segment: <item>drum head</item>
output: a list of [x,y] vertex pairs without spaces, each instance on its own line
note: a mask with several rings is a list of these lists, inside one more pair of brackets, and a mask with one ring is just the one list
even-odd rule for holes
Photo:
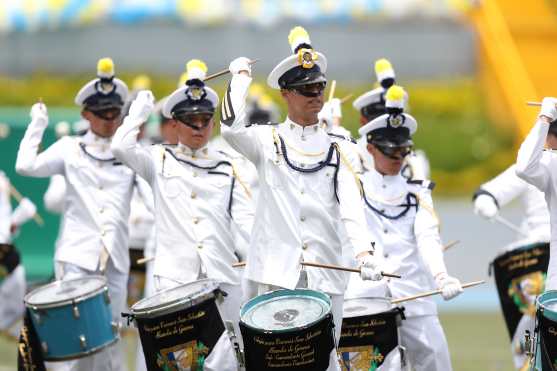
[[278,332],[289,331],[293,329],[312,325],[320,320],[328,314],[331,310],[331,301],[327,295],[316,291],[304,289],[297,289],[295,290],[279,290],[261,295],[247,302],[241,309],[240,314],[241,322],[252,328],[265,331],[274,331]]
[[367,298],[349,299],[344,301],[343,312],[343,317],[348,318],[374,314],[385,312],[389,310],[393,307],[389,299],[381,297],[371,297]]
[[543,316],[548,318],[554,321],[557,321],[557,290],[551,290],[553,291],[548,291],[538,296],[536,300],[538,309],[543,310]]
[[99,276],[89,276],[80,278],[65,280],[59,280],[36,289],[26,295],[25,300],[26,304],[30,306],[48,306],[56,304],[60,305],[74,301],[83,300],[97,293],[106,287],[107,281],[105,277]]
[[143,299],[134,304],[131,308],[132,313],[137,314],[158,312],[185,303],[192,302],[199,297],[211,294],[215,290],[219,287],[218,283],[216,281],[209,279],[204,279],[177,286],[177,287],[164,290],[152,296]]

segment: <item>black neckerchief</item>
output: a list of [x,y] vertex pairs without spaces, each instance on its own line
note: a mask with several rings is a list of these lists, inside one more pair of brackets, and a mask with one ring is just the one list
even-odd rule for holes
[[415,207],[417,213],[419,205],[417,196],[414,194],[409,192],[406,196],[406,202],[395,206],[405,208],[401,212],[397,214],[392,216],[387,214],[382,210],[375,208],[368,200],[363,189],[363,185],[362,183],[363,198],[367,206],[373,211],[377,214],[387,219],[396,220],[402,217],[407,214],[409,210],[413,207]]
[[109,158],[105,158],[105,159],[97,157],[87,151],[86,146],[86,144],[80,141],[79,146],[86,155],[90,158],[97,161],[102,162],[113,162],[114,165],[120,165],[121,163],[122,162],[117,162],[115,158],[113,157]]

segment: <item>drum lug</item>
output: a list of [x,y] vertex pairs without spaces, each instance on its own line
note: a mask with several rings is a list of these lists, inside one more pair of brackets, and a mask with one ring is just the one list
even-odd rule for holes
[[44,355],[48,354],[48,346],[46,342],[41,342],[41,345],[42,351]]
[[224,321],[226,330],[227,331],[235,352],[238,363],[240,367],[240,369],[244,369],[245,365],[245,360],[244,353],[241,349],[237,340],[234,327],[232,321]]
[[113,321],[112,323],[111,321],[111,324],[112,330],[115,335],[118,334],[119,331],[121,326],[120,325],[119,323]]
[[33,311],[34,312],[32,312],[38,325],[42,325],[43,321],[42,315],[40,313],[37,308],[38,307],[32,307]]
[[80,317],[80,312],[78,307],[74,302],[73,307],[73,315],[75,319],[79,319]]
[[82,350],[86,350],[87,348],[87,343],[85,335],[80,335],[79,337],[80,345]]
[[527,330],[525,331],[524,340],[524,347],[525,353],[528,358],[531,358],[533,355],[532,346],[532,342],[531,335],[529,330]]
[[105,302],[106,304],[110,304],[111,302],[108,290],[108,288],[105,288],[104,292],[104,296]]

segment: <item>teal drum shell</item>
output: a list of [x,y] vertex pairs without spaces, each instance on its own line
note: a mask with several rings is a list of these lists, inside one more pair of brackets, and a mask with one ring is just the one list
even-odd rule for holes
[[548,327],[557,327],[557,290],[551,290],[543,293],[536,298],[537,318],[537,325],[535,337],[535,358],[530,371],[542,371],[546,369],[550,369],[557,361],[556,357],[557,353],[555,346],[554,335],[553,331],[548,331]]
[[112,321],[112,314],[106,279],[101,276],[89,276],[71,280],[59,281],[40,287],[26,295],[25,303],[41,344],[43,358],[48,361],[60,361],[81,358],[95,353],[114,343],[118,340],[118,328]]
[[328,295],[317,291],[306,289],[297,289],[291,290],[285,289],[281,289],[258,296],[245,303],[240,310],[240,322],[246,326],[256,331],[261,332],[282,333],[294,331],[314,325],[331,313],[331,301]]
[[557,290],[553,290],[551,291],[547,291],[537,297],[536,303],[538,310],[541,310],[541,314],[545,317],[553,321],[557,322]]

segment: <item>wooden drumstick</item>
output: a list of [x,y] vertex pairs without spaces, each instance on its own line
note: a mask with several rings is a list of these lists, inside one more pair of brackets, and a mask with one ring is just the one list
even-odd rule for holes
[[460,241],[459,240],[455,240],[448,243],[442,247],[442,251],[444,252],[446,251],[452,247],[460,243]]
[[[351,272],[356,273],[361,273],[360,269],[355,268],[351,268],[333,265],[329,265],[325,264],[309,262],[299,262],[303,266],[307,266],[321,268]],[[381,274],[385,277],[397,278],[401,278],[401,276],[396,274],[381,272]],[[246,265],[245,261],[232,264],[233,267],[242,267]]]
[[[529,106],[542,106],[542,103],[541,102],[529,101],[525,103]],[[557,104],[556,105],[557,107]]]
[[[207,81],[213,79],[217,77],[219,77],[228,73],[230,73],[230,71],[229,69],[225,69],[207,76],[203,79],[203,81]],[[260,59],[257,59],[249,61],[249,65],[252,65],[256,63]]]
[[154,260],[155,259],[154,255],[153,257],[146,257],[138,259],[136,262],[138,265],[142,265],[146,263]]
[[[19,191],[11,184],[10,185],[10,193],[12,196],[18,203],[22,201],[23,197]],[[36,212],[33,216],[33,218],[38,225],[42,227],[43,225],[44,227],[44,221],[40,215]]]
[[347,102],[348,100],[352,98],[353,94],[351,93],[347,95],[340,100],[341,104],[343,104]]
[[336,80],[333,80],[331,84],[331,87],[329,93],[328,101],[331,101],[334,97],[335,92],[336,88]]
[[[391,300],[392,305],[393,304],[397,304],[403,302],[409,301],[425,297],[433,296],[434,295],[441,294],[442,290],[438,289],[440,290],[436,290],[430,291],[415,295],[397,299]],[[479,285],[485,283],[485,280],[481,280],[479,281],[475,281],[463,284],[461,288],[467,288]]]

